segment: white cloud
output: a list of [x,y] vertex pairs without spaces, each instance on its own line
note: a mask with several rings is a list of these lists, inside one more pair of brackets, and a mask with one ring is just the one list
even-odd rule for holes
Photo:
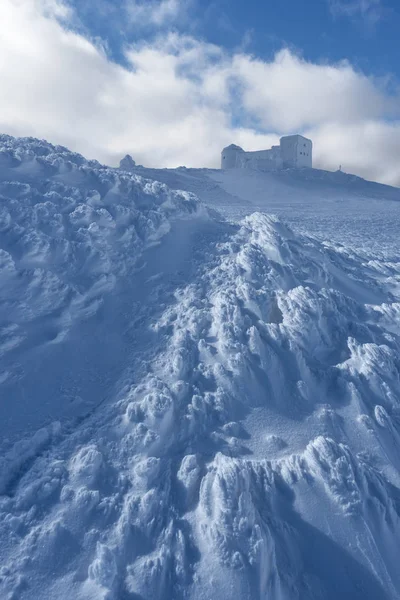
[[294,55],[288,50],[283,50],[276,55],[274,61],[268,63],[251,58],[247,55],[235,56],[233,63],[233,69],[243,88],[243,105],[256,116],[265,128],[275,128],[285,132],[325,123],[333,119],[349,123],[368,117],[376,117],[392,110],[392,102],[379,87],[377,83],[354,70],[347,61],[334,65],[320,65],[309,63]]
[[[63,0],[33,0],[33,6],[36,11],[42,11],[44,15],[50,17],[54,17],[58,19],[66,19],[72,17],[72,12],[71,8],[64,3]],[[23,3],[23,0],[15,0],[16,5]]]
[[382,17],[383,12],[381,0],[328,0],[332,14],[335,16],[344,16],[352,18],[362,17],[369,25],[375,25]]
[[130,18],[136,25],[141,26],[153,25],[159,27],[173,22],[184,15],[187,8],[183,0],[127,0],[125,7]]
[[349,63],[318,65],[304,61],[287,50],[281,52],[269,63],[242,53],[231,56],[217,46],[176,34],[164,34],[151,45],[141,43],[126,50],[126,59],[131,68],[124,68],[108,60],[104,52],[80,35],[64,29],[58,18],[66,18],[62,3],[49,0],[0,0],[0,130],[16,135],[33,135],[66,145],[91,157],[113,164],[128,151],[138,161],[149,166],[218,166],[221,148],[233,141],[248,149],[260,149],[276,142],[279,134],[296,131],[308,133],[314,138],[316,162],[319,166],[336,169],[340,163],[344,169],[390,183],[400,183],[400,168],[397,158],[400,153],[400,123],[387,121],[387,117],[396,118],[396,103],[387,92],[384,84],[355,71]]
[[[103,53],[80,35],[64,30],[57,20],[37,11],[37,3],[32,0],[16,5],[14,0],[2,0],[0,7],[0,21],[5,34],[0,37],[0,130],[19,135],[34,135],[65,144],[86,154],[104,161],[116,161],[118,156],[128,151],[145,164],[171,166],[187,163],[200,166],[217,164],[220,150],[234,137],[248,145],[259,138],[255,132],[239,129],[233,133],[229,123],[229,111],[225,110],[227,95],[221,53],[218,48],[175,35],[170,35],[151,46],[131,47],[127,56],[133,67],[129,70],[108,61]],[[219,57],[218,67],[212,64]],[[272,138],[265,136],[265,144]]]
[[328,123],[307,133],[312,136],[316,150],[315,167],[325,168],[329,170],[336,170],[341,164],[348,173],[355,173],[368,179],[400,186],[400,171],[398,158],[400,154],[400,121],[388,122],[368,119],[350,124],[336,123]]

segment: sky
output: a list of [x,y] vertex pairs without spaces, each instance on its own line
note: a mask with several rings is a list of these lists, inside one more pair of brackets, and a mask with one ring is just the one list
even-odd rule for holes
[[286,134],[301,133],[314,141],[314,166],[331,170],[341,169],[382,182],[400,186],[400,43],[400,2],[394,0],[208,0],[0,0],[0,131],[11,135],[41,137],[113,166],[128,152],[140,164],[151,167],[219,167],[221,148],[233,142],[248,150],[268,148]]

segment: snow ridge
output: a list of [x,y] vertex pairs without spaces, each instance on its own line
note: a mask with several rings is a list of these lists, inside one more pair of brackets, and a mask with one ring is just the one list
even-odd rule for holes
[[[5,255],[0,276],[9,291],[1,299],[1,317],[7,316],[4,381],[10,398],[21,402],[17,389],[24,386],[42,416],[41,426],[11,435],[1,467],[0,527],[1,555],[0,587],[5,598],[87,598],[108,600],[242,598],[307,599],[399,599],[399,401],[399,305],[395,286],[387,286],[380,261],[367,261],[352,250],[295,233],[276,218],[258,212],[235,224],[207,213],[191,194],[170,191],[163,185],[85,162],[64,150],[32,140],[3,139],[6,166],[1,172],[17,183],[1,183],[2,210],[1,246]],[[75,397],[73,414],[54,409],[60,422],[46,423],[42,394],[52,395],[59,359],[65,370],[74,370],[65,384]],[[49,318],[62,320],[61,332],[44,345],[42,333]],[[104,378],[90,386],[82,381],[90,371],[90,360],[104,368]],[[88,364],[80,371],[74,355],[79,353]],[[43,388],[33,368],[51,383]],[[50,273],[57,281],[49,286]]]

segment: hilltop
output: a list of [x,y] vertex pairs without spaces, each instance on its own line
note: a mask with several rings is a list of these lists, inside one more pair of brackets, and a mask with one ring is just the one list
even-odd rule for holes
[[[179,169],[149,169],[142,167],[136,167],[134,172],[163,182],[173,189],[184,189],[193,192],[210,207],[218,210],[229,218],[236,220],[257,210],[274,214],[282,218],[295,229],[321,237],[327,236],[335,241],[353,243],[357,238],[360,245],[373,244],[378,250],[382,243],[386,246],[390,244],[397,246],[397,232],[400,225],[400,189],[366,180],[341,171],[331,172],[314,169],[290,169],[274,172],[264,172],[250,169],[218,170],[177,168]],[[361,221],[363,230],[359,233],[359,225]]]

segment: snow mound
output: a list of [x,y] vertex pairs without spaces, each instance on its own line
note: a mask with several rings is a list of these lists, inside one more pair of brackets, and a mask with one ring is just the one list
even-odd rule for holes
[[[33,139],[16,139],[3,135],[0,139],[0,254],[0,380],[5,387],[4,423],[8,433],[22,421],[6,406],[15,402],[20,411],[27,401],[22,397],[31,392],[28,387],[16,392],[17,382],[25,381],[27,367],[33,372],[45,357],[36,355],[41,348],[45,355],[57,353],[62,361],[63,350],[54,350],[70,333],[84,336],[84,328],[79,332],[80,323],[104,319],[105,304],[112,302],[110,295],[142,268],[141,257],[144,250],[156,245],[170,232],[174,222],[206,217],[206,212],[191,193],[172,191],[162,184],[102,166],[64,148]],[[66,394],[73,403],[81,402],[80,395],[72,390]],[[86,361],[90,348],[82,349]],[[111,344],[113,332],[109,331],[109,340]]]
[[[219,596],[220,600],[266,598],[280,600],[399,599],[400,581],[397,566],[400,540],[399,415],[400,341],[396,262],[367,261],[354,250],[295,233],[277,218],[258,212],[234,224],[206,213],[191,194],[176,192],[123,171],[105,169],[38,141],[3,139],[6,149],[3,169],[12,183],[1,183],[7,215],[0,237],[6,256],[1,277],[9,287],[1,308],[10,345],[5,344],[4,415],[12,425],[17,419],[12,405],[25,412],[20,427],[3,447],[0,507],[0,588],[4,598],[203,600]],[[45,332],[62,318],[62,334],[43,341]],[[45,276],[31,280],[37,269],[61,282],[50,286]],[[37,204],[54,204],[41,220]],[[70,412],[60,411],[68,397],[74,398]],[[60,195],[43,202],[49,186]]]

